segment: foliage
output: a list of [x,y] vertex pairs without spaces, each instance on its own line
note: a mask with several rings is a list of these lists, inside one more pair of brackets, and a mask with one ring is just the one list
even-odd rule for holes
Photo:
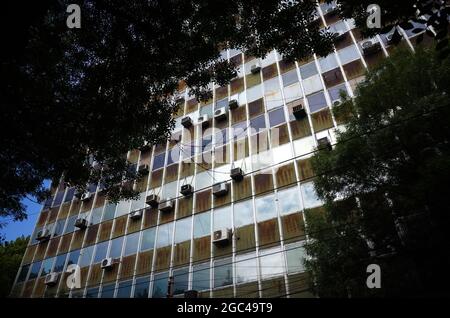
[[29,237],[20,236],[14,241],[5,241],[1,242],[0,247],[0,299],[8,296],[20,265],[21,261],[26,249],[28,243]]

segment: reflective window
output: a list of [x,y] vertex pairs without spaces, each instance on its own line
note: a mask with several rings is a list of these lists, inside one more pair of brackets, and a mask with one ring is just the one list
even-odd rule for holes
[[339,57],[343,65],[360,58],[360,56],[357,49],[355,45],[351,45],[338,51]]
[[323,89],[322,83],[320,77],[320,75],[315,75],[303,81],[303,86],[305,95],[308,95],[321,90]]
[[227,259],[223,259],[214,261],[214,288],[229,285],[233,283],[233,279],[232,264],[231,258],[225,258]]
[[305,271],[304,261],[306,254],[305,250],[303,247],[303,242],[294,242],[296,243],[288,244],[285,246],[287,262],[288,269],[288,273],[302,272]]
[[302,97],[303,95],[301,89],[301,87],[299,83],[298,83],[285,87],[284,88],[284,95],[286,103],[289,103]]
[[155,298],[166,298],[167,294],[168,280],[168,273],[166,272],[167,273],[156,274],[154,277],[153,286],[152,297]]
[[103,241],[105,242],[98,243],[96,246],[95,256],[94,259],[93,263],[95,264],[100,262],[105,258],[106,258],[108,247],[108,245],[109,241]]
[[154,158],[152,169],[153,170],[155,170],[163,167],[164,165],[165,157],[165,153],[163,153],[156,155]]
[[234,225],[235,227],[239,227],[253,223],[253,207],[252,200],[245,200],[247,201],[242,201],[235,204],[234,207]]
[[109,253],[109,257],[112,258],[120,258],[122,249],[122,246],[124,239],[123,235],[122,237],[117,238],[112,240],[111,243],[111,245]]
[[311,95],[307,97],[308,99],[309,108],[311,113],[327,107],[327,105],[324,93],[322,91],[316,94],[312,95]]
[[101,294],[101,298],[112,298],[114,297],[115,285],[116,284],[109,284],[107,285],[103,285],[102,291]]
[[175,243],[180,243],[185,241],[190,240],[191,234],[191,221],[192,221],[191,217],[187,217],[180,220],[176,221],[175,238]]
[[81,256],[79,262],[79,266],[82,267],[89,266],[91,262],[93,255],[94,250],[94,246],[90,246],[86,248],[84,248],[82,249]]
[[215,110],[222,108],[226,108],[224,109],[228,110],[228,98],[224,98],[224,99],[217,101],[215,105],[214,110]]
[[209,262],[207,263],[199,264],[193,266],[193,276],[192,289],[198,291],[210,289],[210,266]]
[[146,277],[140,277],[136,279],[135,287],[134,292],[134,298],[148,298],[149,290],[150,277],[148,276]]
[[203,213],[194,215],[194,238],[197,238],[210,235],[211,221],[210,216],[211,212],[205,212]]
[[178,269],[173,271],[173,295],[182,294],[188,289],[189,275],[189,268],[181,268],[183,269]]
[[257,85],[247,89],[246,91],[247,95],[247,102],[249,103],[256,100],[261,98],[263,96],[262,89],[262,85],[260,84],[258,85]]
[[280,247],[274,247],[276,248],[265,249],[260,251],[260,256],[259,261],[260,259],[261,274],[263,279],[284,274],[284,261],[283,256],[281,252]]
[[116,205],[117,204],[109,203],[108,203],[105,208],[105,211],[103,217],[103,221],[105,221],[113,219],[115,217]]
[[278,77],[275,77],[264,82],[265,96],[265,100],[267,109],[271,109],[279,106],[282,105],[282,97],[280,89],[279,81]]
[[328,91],[330,95],[331,101],[341,100],[339,99],[341,99],[340,95],[342,91],[343,92],[346,94],[348,94],[345,84],[344,83],[339,85],[338,85],[331,88]]
[[117,204],[116,217],[118,217],[129,213],[130,209],[130,201],[126,200],[121,200],[123,201],[119,201],[118,206]]
[[225,207],[219,208],[214,210],[213,217],[213,231],[215,231],[224,228],[231,228],[231,206],[227,206]]
[[135,232],[126,236],[126,241],[125,245],[124,256],[132,255],[137,253],[137,250],[139,242],[139,237],[140,233],[139,232]]
[[91,218],[90,222],[94,225],[100,223],[101,221],[102,214],[103,210],[103,206],[93,209],[91,215],[92,215]]
[[170,198],[174,198],[178,196],[177,182],[175,181],[173,182],[171,182],[164,185],[162,193],[162,198],[166,199]]
[[89,298],[97,298],[98,296],[99,289],[98,287],[96,288],[91,288],[87,289],[86,296],[84,297]]
[[283,107],[281,107],[277,109],[269,112],[269,119],[270,127],[272,127],[276,126],[285,122],[285,118],[284,111]]
[[78,263],[78,259],[80,255],[81,250],[79,248],[78,250],[72,251],[69,253],[67,262],[67,266],[71,265],[72,264],[76,264]]
[[158,231],[156,247],[157,248],[163,247],[171,245],[172,240],[173,228],[173,223],[166,223],[168,224],[161,225],[158,227]]
[[53,271],[56,272],[62,272],[64,269],[65,262],[66,260],[67,254],[61,254],[63,255],[58,255],[56,258],[56,260]]
[[30,265],[25,265],[23,266],[22,266],[19,274],[17,282],[19,283],[25,281],[27,277],[30,267]]
[[275,196],[273,193],[271,194],[260,197],[257,197],[255,201],[256,209],[256,218],[258,222],[264,221],[273,218],[277,216],[276,208],[275,203]]
[[209,104],[209,105],[204,106],[200,108],[200,115],[205,115],[205,114],[209,116],[210,117],[214,116],[213,115],[213,104]]
[[130,298],[132,286],[132,280],[127,280],[129,281],[119,282],[118,287],[116,298]]
[[53,264],[55,260],[54,256],[53,258],[49,258],[43,261],[42,264],[42,269],[41,276],[44,276],[48,274],[52,271]]
[[244,138],[247,134],[248,126],[246,121],[242,121],[232,126],[231,132],[233,136],[233,139],[236,140],[242,138]]
[[41,267],[42,263],[43,262],[39,261],[32,264],[31,269],[28,280],[30,280],[38,277],[39,271]]
[[154,248],[156,228],[150,228],[143,231],[142,232],[142,238],[140,250],[141,251],[149,250]]
[[78,216],[76,215],[75,215],[68,218],[66,227],[64,233],[65,234],[72,232],[75,230],[75,222]]
[[299,81],[296,69],[293,69],[283,74],[282,75],[283,82],[283,86],[288,86]]
[[258,131],[266,128],[265,116],[264,114],[250,120],[250,126],[252,129],[251,133],[257,133]]
[[301,210],[299,193],[297,187],[291,187],[291,188],[279,191],[278,192],[278,202],[281,216],[282,215],[284,215],[296,212]]
[[327,56],[319,59],[319,62],[322,73],[324,73],[337,67],[338,65],[336,58],[334,53],[332,53]]
[[211,186],[213,181],[211,172],[207,171],[203,171],[205,172],[198,173],[196,174],[195,181],[195,190],[203,189],[204,188],[209,187]]
[[55,224],[55,227],[54,236],[58,236],[62,234],[63,234],[64,227],[66,220],[67,219],[60,219],[62,220],[58,220]]
[[251,281],[257,280],[257,262],[256,253],[255,252],[236,256],[236,283],[243,283]]
[[322,203],[317,196],[314,186],[312,182],[309,183],[301,184],[301,188],[303,197],[304,208],[312,208],[317,206],[322,205]]
[[146,193],[146,191],[139,193],[139,198],[136,200],[131,201],[131,210],[129,211],[134,211],[139,210],[145,207]]
[[168,157],[166,166],[168,166],[174,163],[177,163],[180,159],[180,147],[177,145],[175,145],[168,153]]
[[303,80],[304,80],[312,76],[317,74],[318,72],[314,61],[305,65],[300,66],[300,73]]

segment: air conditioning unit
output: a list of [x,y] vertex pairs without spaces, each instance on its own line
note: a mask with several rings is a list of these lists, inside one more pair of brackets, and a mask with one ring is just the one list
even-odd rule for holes
[[101,268],[104,269],[112,269],[112,268],[114,264],[114,262],[112,258],[104,258],[101,262]]
[[326,150],[324,149],[331,151],[332,149],[331,143],[328,137],[324,137],[317,140],[318,144],[318,149],[321,150]]
[[59,273],[55,272],[51,272],[45,276],[45,282],[44,280],[45,285],[50,286],[55,286],[57,284],[59,276]]
[[170,199],[166,199],[168,200],[159,204],[159,211],[164,212],[169,212],[173,211],[174,205],[173,201]]
[[76,219],[75,224],[74,226],[80,229],[83,229],[87,228],[88,224],[88,222],[86,218],[82,217]]
[[235,181],[241,181],[243,179],[244,175],[244,174],[241,168],[238,167],[236,168],[231,169],[230,173],[230,177]]
[[47,229],[42,229],[37,233],[36,238],[37,241],[42,242],[46,241],[50,239],[50,231]]
[[260,64],[258,63],[257,63],[251,66],[251,72],[252,74],[256,74],[260,72],[261,68]]
[[227,228],[223,228],[225,229],[222,229],[214,231],[213,236],[213,243],[217,245],[224,245],[228,244],[231,240],[231,230]]
[[87,193],[83,193],[81,196],[81,201],[87,201],[91,199],[92,195],[92,193],[90,192],[85,192]]
[[339,100],[335,100],[332,102],[333,106],[334,107],[338,107],[342,104],[341,100],[337,99]]
[[184,293],[184,298],[198,298],[198,291],[196,290],[186,290]]
[[193,191],[193,186],[189,184],[186,184],[181,186],[180,193],[185,196],[187,196],[192,195]]
[[377,52],[381,50],[381,46],[379,42],[374,40],[365,40],[361,45],[363,52],[364,55],[369,55]]
[[216,184],[213,187],[213,195],[217,197],[219,197],[227,195],[229,191],[229,184],[225,182],[220,183]]
[[147,204],[154,208],[158,207],[159,203],[159,197],[157,195],[153,194],[146,196],[146,204]]
[[230,99],[228,106],[229,104],[229,109],[233,110],[234,109],[238,108],[239,106],[238,101],[235,99],[231,100]]
[[132,211],[129,215],[130,219],[135,220],[137,220],[141,218],[142,216],[142,210],[135,210],[137,211]]
[[181,125],[185,128],[187,128],[191,127],[193,123],[192,124],[192,119],[188,116],[184,117],[183,117],[181,121]]
[[388,44],[392,44],[393,43],[394,35],[397,31],[398,36],[401,38],[402,36],[403,35],[396,30],[394,30],[394,31],[386,35],[386,39]]
[[227,109],[226,111],[225,107],[218,108],[220,109],[215,110],[214,114],[214,118],[217,120],[222,120],[227,118]]
[[295,120],[300,120],[307,117],[307,114],[303,105],[304,104],[298,103],[297,105],[292,108],[294,117],[297,119]]
[[199,116],[198,120],[198,124],[201,124],[203,128],[204,127],[207,127],[209,124],[209,118],[207,114],[202,114],[204,115]]
[[149,165],[147,164],[142,164],[138,166],[138,172],[144,175],[148,174],[149,172]]

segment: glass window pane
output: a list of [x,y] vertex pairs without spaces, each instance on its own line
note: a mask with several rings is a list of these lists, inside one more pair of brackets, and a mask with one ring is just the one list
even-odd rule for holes
[[79,248],[78,250],[72,251],[69,254],[67,262],[67,266],[71,265],[72,264],[76,264],[78,263],[78,259],[80,255],[81,250]]
[[211,172],[205,171],[204,172],[198,173],[195,178],[195,190],[204,189],[202,188],[210,187],[212,184],[212,177]]
[[301,210],[299,193],[297,187],[293,187],[288,189],[282,190],[278,192],[278,202],[281,216],[282,215],[284,215],[296,212]]
[[109,241],[104,241],[106,242],[102,242],[96,245],[96,250],[94,259],[93,263],[95,264],[100,262],[105,258],[106,258],[108,246]]
[[97,287],[98,288],[93,288],[87,289],[86,298],[97,298],[98,296],[99,288]]
[[140,250],[141,251],[149,250],[154,248],[155,236],[156,231],[154,230],[157,228],[150,228],[143,231],[142,232],[142,240]]
[[193,276],[192,289],[198,291],[210,289],[210,264],[208,263],[204,263],[202,264],[194,265],[193,268]]
[[302,272],[305,271],[304,262],[304,261],[306,254],[305,250],[303,247],[303,242],[296,242],[296,243],[285,245],[286,252],[287,264],[288,268],[288,272],[289,274],[298,272]]
[[81,256],[79,262],[79,266],[82,267],[89,266],[91,262],[93,254],[94,248],[94,246],[90,246],[86,248],[84,248],[82,249]]
[[210,235],[210,229],[211,225],[210,212],[204,212],[206,213],[196,214],[194,216],[194,238],[197,238]]
[[209,105],[204,106],[200,108],[200,115],[205,115],[205,114],[209,116],[211,118],[213,115],[213,104],[209,104]]
[[167,294],[168,282],[168,273],[166,272],[167,273],[156,274],[154,277],[153,288],[152,297],[155,298],[166,298]]
[[140,233],[138,232],[134,233],[133,233],[126,236],[126,241],[125,245],[124,256],[133,255],[131,254],[136,254],[139,242],[139,237]]
[[124,240],[124,237],[120,237],[111,241],[111,247],[109,253],[109,257],[114,258],[120,258],[122,249],[122,245]]
[[282,107],[275,110],[269,112],[269,119],[270,127],[273,127],[285,122],[285,118],[284,111],[283,107]]
[[172,241],[173,227],[173,223],[168,223],[158,227],[158,233],[156,247],[157,248],[163,247],[171,245]]
[[103,210],[103,206],[101,207],[100,207],[93,209],[91,214],[92,216],[90,222],[94,225],[100,223],[102,215]]
[[53,271],[56,272],[62,272],[64,269],[65,262],[67,257],[67,254],[61,254],[63,255],[58,255],[56,258],[56,260]]
[[296,69],[294,69],[282,74],[283,84],[283,86],[287,86],[297,82],[299,81]]
[[256,100],[261,98],[263,96],[262,89],[262,85],[260,84],[257,85],[247,89],[246,91],[247,93],[247,102],[249,103]]
[[135,287],[134,292],[134,298],[148,298],[149,290],[150,277],[146,276],[148,277],[141,277],[136,279]]
[[300,73],[303,80],[304,80],[312,76],[317,74],[318,72],[316,67],[315,62],[312,62],[305,65],[301,66],[300,67]]
[[256,206],[256,218],[258,222],[259,222],[273,218],[277,216],[276,208],[275,203],[275,196],[273,193],[268,195],[256,198],[255,202]]
[[155,170],[163,167],[164,165],[165,157],[165,153],[163,153],[156,155],[154,158],[152,169],[153,170]]
[[64,233],[65,234],[69,233],[74,231],[75,227],[75,222],[78,216],[76,215],[75,215],[68,218],[66,227]]
[[55,227],[54,236],[58,236],[62,234],[63,234],[64,227],[66,220],[67,219],[60,219],[62,220],[58,220],[55,224],[56,224]]
[[191,217],[187,217],[189,218],[184,218],[180,220],[176,221],[175,238],[175,243],[178,243],[190,240],[191,234],[191,221],[192,221]]
[[263,279],[284,274],[284,260],[279,246],[274,248],[266,249],[260,251],[260,260],[261,274]]
[[250,120],[250,127],[252,128],[251,133],[253,134],[258,132],[266,128],[265,116],[264,114]]
[[231,206],[229,206],[220,208],[214,210],[213,217],[213,231],[215,231],[224,228],[231,228]]
[[232,265],[231,258],[225,258],[227,259],[218,260],[214,261],[214,288],[229,285],[233,283]]
[[355,45],[351,45],[338,51],[339,57],[343,65],[348,63],[352,61],[360,58],[358,51]]
[[331,88],[328,91],[330,95],[331,101],[333,102],[337,100],[340,100],[341,98],[340,96],[341,92],[348,94],[345,84],[344,83],[339,85],[338,85]]
[[289,103],[295,100],[302,98],[303,96],[301,89],[301,87],[299,83],[298,83],[291,85],[284,88],[284,95],[286,103]]
[[319,62],[322,73],[324,73],[337,67],[338,66],[336,58],[334,53],[332,53],[327,56],[328,57],[321,58],[320,57]]
[[257,262],[256,253],[254,252],[249,254],[239,255],[236,256],[236,283],[243,283],[251,281],[257,280]]
[[26,265],[21,267],[20,274],[19,274],[17,282],[22,282],[26,280],[30,267],[30,265]]
[[245,201],[239,202],[234,205],[234,225],[235,227],[239,227],[253,223],[253,208],[252,200],[249,200]]
[[52,267],[55,260],[54,256],[53,258],[50,258],[43,261],[42,265],[42,269],[41,276],[44,276],[48,274],[52,271]]
[[119,283],[116,298],[130,298],[132,286],[132,280],[128,280],[130,281],[121,282]]
[[105,208],[105,211],[103,217],[103,221],[109,220],[114,218],[115,216],[116,204],[110,203],[108,203]]
[[173,284],[174,282],[173,289],[173,295],[182,294],[188,289],[189,275],[189,268],[181,268],[183,269],[178,269],[173,271]]
[[315,75],[303,81],[303,86],[305,95],[308,95],[314,93],[323,89],[322,83],[320,77],[320,75]]
[[114,297],[115,285],[116,284],[108,284],[103,286],[101,294],[101,298],[112,298]]
[[307,99],[308,97],[309,108],[311,113],[327,107],[327,105],[324,93],[323,94],[323,91],[316,94],[308,96]]
[[309,183],[301,184],[301,188],[303,197],[304,209],[311,208],[318,206],[323,204],[322,203],[317,196],[314,186],[312,182]]
[[264,82],[265,98],[266,105],[267,109],[271,109],[279,106],[282,105],[282,97],[278,77],[276,77],[271,79]]
[[41,267],[42,263],[43,262],[39,261],[32,264],[30,274],[28,279],[30,280],[38,277],[39,271]]

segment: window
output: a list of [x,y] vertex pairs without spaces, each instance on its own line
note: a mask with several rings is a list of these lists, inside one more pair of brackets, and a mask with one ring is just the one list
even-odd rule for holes
[[289,274],[297,272],[301,272],[305,271],[304,262],[304,258],[305,260],[306,253],[303,247],[303,242],[294,242],[296,243],[289,244],[285,246],[286,252],[288,271]]
[[198,291],[210,289],[210,264],[208,263],[201,263],[203,264],[194,265],[193,268],[193,274],[192,289]]
[[222,108],[226,108],[224,109],[228,110],[228,98],[224,98],[224,99],[217,101],[215,105],[214,110],[215,110]]
[[101,298],[112,298],[114,297],[115,285],[116,284],[109,284],[107,285],[103,285],[102,291],[101,294]]
[[260,259],[261,274],[263,279],[284,274],[284,260],[279,246],[274,248],[266,249],[260,251],[260,256],[259,261]]
[[344,83],[339,85],[338,85],[331,88],[328,91],[330,95],[331,100],[333,101],[340,100],[341,98],[340,96],[341,92],[348,94],[345,84]]
[[348,63],[352,61],[360,58],[360,56],[358,53],[358,51],[355,45],[351,45],[338,51],[339,56],[343,65]]
[[321,90],[323,89],[322,83],[319,75],[315,75],[303,81],[303,86],[305,95],[308,95]]
[[304,208],[312,208],[317,206],[322,205],[322,203],[317,196],[316,192],[315,191],[314,186],[312,182],[302,184],[301,187],[303,198]]
[[71,265],[72,264],[76,264],[78,263],[78,259],[80,255],[81,250],[79,248],[78,250],[72,251],[69,253],[67,262],[67,266]]
[[96,248],[95,255],[93,263],[95,264],[100,262],[105,258],[106,258],[108,247],[109,240],[104,242],[102,242],[96,245]]
[[86,296],[84,297],[89,298],[98,298],[99,289],[98,287],[96,288],[91,288],[87,289]]
[[173,198],[177,197],[177,183],[176,181],[165,184],[163,187],[162,195],[162,198],[166,199]]
[[91,214],[92,216],[90,222],[94,225],[100,223],[101,221],[102,214],[103,210],[103,206],[101,207],[100,207],[93,209]]
[[204,106],[200,108],[200,115],[205,115],[205,114],[209,116],[211,118],[213,115],[213,104],[209,104],[209,105]]
[[149,250],[154,248],[156,228],[150,228],[143,231],[142,232],[142,240],[140,250],[141,251]]
[[296,212],[301,210],[300,201],[299,195],[297,187],[293,187],[288,189],[278,191],[278,203],[281,215],[284,215]]
[[30,267],[30,265],[25,265],[23,266],[22,266],[19,274],[17,282],[19,283],[25,281],[27,277]]
[[285,87],[284,88],[284,95],[286,103],[289,103],[296,100],[301,98],[303,95],[301,89],[301,87],[299,83],[298,83]]
[[195,179],[195,190],[204,189],[202,188],[210,187],[212,184],[212,177],[211,172],[207,171],[205,171],[203,172],[197,173]]
[[121,237],[114,239],[111,241],[111,245],[109,253],[109,257],[114,258],[120,258],[121,254],[124,237]]
[[213,217],[213,231],[215,231],[224,228],[231,228],[231,206],[226,206],[228,207],[219,208],[214,210]]
[[108,203],[105,208],[105,211],[103,217],[103,221],[105,221],[113,219],[115,217],[116,205],[117,204],[109,203]]
[[185,241],[190,240],[191,234],[191,221],[192,221],[191,217],[187,217],[180,220],[176,221],[175,238],[175,243],[180,243]]
[[228,128],[226,128],[219,131],[215,134],[215,139],[214,146],[218,146],[226,144],[229,141],[228,136]]
[[271,109],[279,106],[282,105],[282,97],[280,89],[279,81],[278,77],[276,77],[271,79],[264,82],[265,95],[266,101],[266,105],[267,109]]
[[260,84],[257,85],[247,89],[246,91],[247,95],[247,102],[249,103],[256,100],[261,98],[263,96],[262,91],[262,85]]
[[43,262],[39,261],[32,264],[30,274],[28,279],[30,280],[38,277],[39,271],[41,267],[42,263]]
[[165,153],[163,153],[156,155],[154,158],[152,169],[152,170],[156,170],[163,167],[164,165],[165,157]]
[[298,82],[298,77],[296,69],[294,69],[282,74],[283,84],[284,88],[285,87]]
[[145,207],[146,192],[144,191],[139,194],[139,198],[136,200],[131,201],[131,211],[134,211],[139,210]]
[[311,113],[327,107],[327,105],[324,93],[322,91],[316,94],[306,97],[308,98],[309,108]]
[[318,74],[318,72],[314,61],[312,62],[302,66],[300,66],[300,73],[303,80],[304,80],[314,75]]
[[233,139],[236,140],[242,138],[244,138],[247,134],[246,135],[247,127],[247,123],[246,121],[242,121],[232,126],[231,132],[233,136]]
[[49,258],[43,261],[42,266],[42,271],[40,276],[44,276],[48,274],[52,271],[53,264],[55,260],[54,256],[53,258]]
[[171,245],[172,241],[172,236],[173,230],[172,232],[173,227],[173,223],[166,223],[168,224],[160,225],[158,228],[158,233],[156,247],[157,248],[163,247]]
[[252,129],[251,133],[253,134],[259,132],[257,131],[262,130],[266,128],[265,115],[264,117],[264,114],[250,120],[250,126]]
[[319,59],[319,63],[321,68],[322,73],[324,73],[337,67],[338,66],[336,58],[334,53],[332,53],[327,56]]
[[173,163],[177,163],[180,159],[180,147],[177,145],[176,144],[168,153],[167,166],[173,164]]
[[272,156],[273,164],[284,162],[289,159],[293,157],[291,146],[290,144],[286,144],[276,147],[274,146],[278,145],[273,142],[272,145]]
[[130,201],[126,200],[121,200],[123,201],[119,201],[118,206],[117,204],[116,217],[118,217],[129,213],[130,209]]
[[210,221],[211,212],[205,212],[203,213],[194,215],[194,238],[197,238],[210,235],[211,219]]
[[234,205],[234,225],[235,227],[239,227],[247,225],[253,223],[253,208],[252,200],[248,200],[240,202],[239,202]]
[[173,280],[174,284],[173,287],[173,294],[175,295],[184,293],[184,291],[188,289],[189,275],[189,268],[181,268],[183,269],[178,269],[173,271]]
[[129,281],[119,282],[118,287],[116,298],[130,298],[132,286],[132,280],[127,280]]
[[255,252],[236,256],[236,283],[243,283],[251,281],[257,280],[257,264],[256,253]]
[[62,220],[58,220],[55,224],[55,227],[54,236],[58,236],[62,234],[63,234],[64,227],[66,220],[67,219],[60,219]]
[[269,112],[269,119],[270,127],[273,127],[285,122],[284,110],[283,107],[281,107],[277,109]]
[[139,242],[139,237],[140,233],[139,232],[135,232],[126,236],[126,241],[125,245],[124,256],[132,255],[137,253],[137,250]]
[[79,262],[79,266],[81,267],[85,267],[90,265],[91,261],[93,256],[94,246],[90,246],[86,248],[84,248],[82,249],[81,256]]
[[277,216],[276,208],[275,203],[275,196],[273,193],[271,194],[256,198],[255,202],[256,204],[256,217],[258,222],[264,221],[273,218]]
[[232,265],[231,258],[225,258],[227,259],[223,259],[214,261],[214,288],[225,286],[232,284],[233,282]]
[[38,243],[37,238],[36,240],[37,234],[38,232],[42,230],[42,227],[36,227],[32,235],[32,240],[31,238],[32,244],[34,244]]
[[164,298],[167,296],[168,278],[168,274],[166,271],[165,273],[157,274],[154,277],[153,288],[152,297],[155,298]]
[[75,222],[78,216],[76,215],[75,215],[68,218],[66,227],[64,233],[65,234],[72,232],[75,230]]
[[67,254],[57,255],[53,271],[56,272],[62,272],[64,269],[65,262],[67,257]]
[[144,277],[140,277],[136,279],[135,287],[134,292],[134,298],[148,298],[149,290],[150,277],[148,276]]

